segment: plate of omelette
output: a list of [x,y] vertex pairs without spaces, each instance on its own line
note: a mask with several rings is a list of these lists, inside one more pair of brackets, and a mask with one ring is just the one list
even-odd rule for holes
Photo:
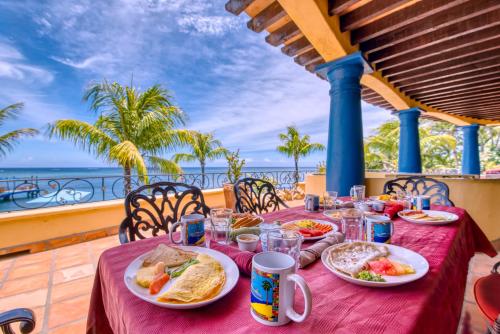
[[224,254],[208,248],[192,246],[171,246],[164,244],[159,244],[156,248],[138,257],[129,264],[125,271],[124,278],[125,284],[131,293],[145,301],[164,308],[181,309],[192,309],[207,305],[225,296],[234,288],[239,278],[239,271],[234,261]]

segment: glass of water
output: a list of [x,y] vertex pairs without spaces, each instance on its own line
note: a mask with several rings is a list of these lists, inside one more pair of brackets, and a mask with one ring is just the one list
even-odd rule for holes
[[363,240],[364,224],[364,219],[363,212],[358,209],[345,209],[347,210],[342,210],[341,214],[342,216],[341,220],[342,232],[345,236],[345,241],[350,242],[355,241],[359,241]]
[[350,195],[353,201],[356,202],[360,201],[364,201],[365,197],[365,186],[363,185],[353,185],[350,191]]
[[210,213],[211,223],[211,240],[215,241],[222,244],[229,244],[230,242],[229,238],[230,234],[230,227],[232,219],[233,210],[224,208],[218,208],[216,209],[211,209]]
[[336,202],[338,193],[334,191],[326,191],[323,196],[323,200],[324,210],[331,210],[336,209]]
[[274,251],[284,253],[289,255],[294,259],[296,264],[296,268],[298,268],[301,247],[303,239],[302,235],[298,232],[289,230],[279,229],[267,233],[267,251]]

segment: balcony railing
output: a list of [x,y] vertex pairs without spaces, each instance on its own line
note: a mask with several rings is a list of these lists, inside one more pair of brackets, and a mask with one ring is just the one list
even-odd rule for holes
[[[100,176],[96,177],[44,178],[35,177],[16,179],[6,179],[0,180],[0,212],[42,208],[110,200],[124,198],[126,194],[125,176]],[[202,189],[210,189],[221,188],[228,180],[226,173],[206,173],[205,176],[198,174],[157,174],[149,175],[149,184],[161,181],[180,182],[196,186]],[[274,171],[243,172],[241,177],[252,177],[265,179],[273,183],[277,188],[284,189],[293,187],[295,180],[295,170],[281,170]],[[140,177],[135,175],[130,177],[131,190],[143,185]],[[314,169],[299,169],[299,182],[304,181],[305,175],[314,171]]]

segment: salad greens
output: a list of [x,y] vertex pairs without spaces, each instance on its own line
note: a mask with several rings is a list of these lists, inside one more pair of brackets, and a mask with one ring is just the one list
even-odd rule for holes
[[366,270],[360,272],[357,277],[359,279],[367,281],[380,282],[385,282],[385,280],[381,275],[372,273],[370,271],[366,271]]
[[179,277],[189,266],[200,263],[199,262],[199,261],[195,259],[190,259],[190,260],[186,262],[182,265],[176,269],[169,272],[169,276],[172,278],[174,278]]

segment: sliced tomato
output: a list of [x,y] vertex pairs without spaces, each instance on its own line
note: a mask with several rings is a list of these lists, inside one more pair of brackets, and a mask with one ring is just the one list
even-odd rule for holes
[[149,293],[153,295],[158,293],[165,284],[169,281],[170,277],[167,273],[163,273],[163,274],[160,273],[154,278],[149,287]]
[[324,235],[324,232],[323,231],[314,229],[315,230],[310,230],[310,232],[308,232],[312,235],[311,236],[315,237]]

